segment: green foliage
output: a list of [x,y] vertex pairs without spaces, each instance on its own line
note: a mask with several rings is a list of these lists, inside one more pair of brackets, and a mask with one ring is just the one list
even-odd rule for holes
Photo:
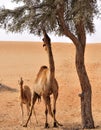
[[[0,27],[2,27],[9,31],[14,32],[21,32],[25,30],[29,30],[30,33],[35,33],[33,34],[40,35],[41,33],[41,29],[44,25],[48,33],[53,31],[57,34],[59,35],[63,35],[63,30],[62,30],[58,15],[58,11],[63,11],[63,17],[66,25],[70,31],[76,35],[76,25],[81,21],[83,22],[86,31],[92,33],[94,32],[94,24],[93,22],[94,14],[98,13],[97,10],[98,10],[96,2],[96,0],[12,0],[12,2],[17,2],[15,3],[23,2],[23,6],[18,7],[12,10],[3,8],[0,8]],[[63,6],[63,10],[58,10],[59,6]]]
[[91,33],[95,32],[94,31],[94,23],[93,22],[94,14],[98,13],[97,12],[96,0],[72,0],[71,6],[72,8],[73,19],[75,23],[75,24],[82,20],[84,24],[87,31]]

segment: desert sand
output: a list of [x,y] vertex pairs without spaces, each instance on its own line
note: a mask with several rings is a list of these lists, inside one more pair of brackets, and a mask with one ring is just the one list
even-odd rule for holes
[[[32,93],[33,91],[33,86],[36,74],[38,73],[39,69],[42,65],[47,65],[48,67],[48,59],[47,54],[42,46],[43,43],[33,42],[2,42],[1,40],[0,45],[0,130],[42,130],[44,129],[45,117],[45,113],[44,115],[45,108],[43,100],[43,98],[40,103],[36,102],[35,107],[35,111],[37,115],[38,124],[37,125],[35,119],[34,114],[31,119],[31,123],[28,124],[28,128],[26,128],[22,127],[22,121],[19,94],[20,96],[20,88],[18,82],[18,81],[22,76],[24,80],[24,83],[30,86]],[[55,64],[56,70],[56,78],[59,84],[59,96],[57,102],[57,112],[56,116],[58,121],[63,124],[63,126],[58,128],[53,128],[53,121],[51,117],[49,115],[49,122],[50,126],[49,130],[77,130],[82,127],[81,126],[80,97],[77,95],[81,93],[81,90],[78,77],[76,72],[75,63],[75,48],[73,44],[59,43],[53,43],[52,46]],[[85,64],[92,88],[92,111],[96,129],[101,129],[101,44],[87,44],[86,48],[85,57]],[[25,114],[24,115],[24,122],[26,121],[27,117],[26,112],[26,108],[24,107]]]

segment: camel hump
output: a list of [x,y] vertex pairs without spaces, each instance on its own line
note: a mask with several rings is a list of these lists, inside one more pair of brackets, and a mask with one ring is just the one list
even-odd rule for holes
[[29,91],[30,91],[30,90],[29,86],[25,85],[24,86],[24,90]]
[[[44,66],[41,66],[40,69],[38,73],[35,82],[37,82],[40,79],[41,75],[42,77],[45,75],[46,72],[48,70],[48,67],[44,65]],[[44,74],[43,73],[44,73]],[[43,75],[43,76],[42,76]]]
[[44,65],[45,66],[41,66],[41,69],[47,69],[48,67]]
[[41,66],[41,67],[38,74],[39,74],[48,68],[48,67],[44,65],[45,66]]
[[30,86],[24,85],[24,94],[25,100],[26,98],[29,102],[29,106],[30,105],[31,99],[31,91],[29,87]]

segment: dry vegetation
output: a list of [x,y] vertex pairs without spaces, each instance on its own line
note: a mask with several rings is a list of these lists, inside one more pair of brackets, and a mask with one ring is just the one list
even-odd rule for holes
[[[46,53],[42,47],[42,43],[20,42],[0,42],[0,97],[0,130],[34,130],[40,130],[44,129],[45,118],[44,111],[44,106],[43,99],[41,103],[36,102],[35,109],[37,115],[38,123],[39,124],[36,124],[34,115],[33,114],[31,121],[31,125],[29,122],[28,128],[23,128],[21,125],[21,112],[19,94],[20,96],[20,90],[18,82],[19,78],[22,76],[26,85],[27,83],[30,87],[32,91],[33,89],[33,83],[36,75],[41,65],[48,65],[48,58]],[[73,130],[77,129],[76,130],[80,128],[81,121],[80,108],[80,99],[78,95],[81,91],[79,82],[75,67],[75,48],[72,44],[68,44],[54,43],[56,44],[52,44],[55,63],[56,69],[56,77],[59,83],[59,97],[57,103],[57,118],[63,125],[63,127],[56,128],[59,130],[68,130],[72,129]],[[101,96],[101,44],[89,44],[86,48],[85,58],[85,62],[88,74],[92,87],[92,105],[93,113],[96,129],[101,129],[101,100],[100,102]],[[52,119],[50,116],[49,120],[50,126],[50,130],[53,129]],[[26,121],[27,115],[24,115],[26,117],[24,118]]]

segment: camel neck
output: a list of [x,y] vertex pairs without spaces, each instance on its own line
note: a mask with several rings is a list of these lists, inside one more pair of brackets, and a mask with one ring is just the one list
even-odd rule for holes
[[49,65],[50,73],[50,77],[54,77],[55,72],[55,68],[53,56],[51,46],[51,39],[50,38],[44,29],[43,30],[44,37],[43,40],[47,47],[47,51],[49,59]]
[[21,93],[21,97],[23,97],[23,85],[21,85],[20,88]]
[[55,68],[53,56],[51,46],[51,44],[46,45],[48,46],[47,49],[49,60],[49,67],[51,75],[54,76],[55,72]]

